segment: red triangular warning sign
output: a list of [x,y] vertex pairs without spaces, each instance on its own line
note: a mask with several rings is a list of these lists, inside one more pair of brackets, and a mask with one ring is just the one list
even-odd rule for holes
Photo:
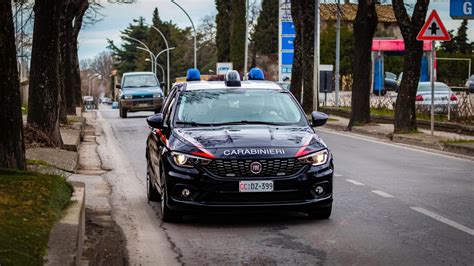
[[451,37],[444,26],[436,10],[432,10],[432,11],[422,28],[418,35],[417,36],[417,40],[421,41],[426,40],[430,40],[447,41],[451,40]]

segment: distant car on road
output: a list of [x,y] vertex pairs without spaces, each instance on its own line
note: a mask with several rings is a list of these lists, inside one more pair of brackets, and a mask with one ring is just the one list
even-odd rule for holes
[[113,102],[112,105],[112,109],[119,109],[119,103],[117,102]]
[[113,101],[112,100],[111,98],[107,97],[101,97],[101,99],[100,99],[102,104],[106,104],[111,105]]
[[465,85],[467,89],[468,89],[470,93],[474,93],[474,75],[471,75],[469,79],[467,80],[466,85]]
[[[439,82],[435,82],[434,105],[434,109],[435,113],[448,113],[448,101],[452,109],[457,109],[458,103],[457,97],[455,95],[448,86],[444,83]],[[416,97],[416,106],[418,110],[425,111],[431,111],[431,82],[420,82],[418,86]]]
[[155,74],[151,72],[129,72],[123,74],[121,85],[116,85],[120,89],[119,94],[119,102],[120,118],[126,118],[128,112],[147,111],[153,111],[158,114],[162,106],[164,96],[158,80]]

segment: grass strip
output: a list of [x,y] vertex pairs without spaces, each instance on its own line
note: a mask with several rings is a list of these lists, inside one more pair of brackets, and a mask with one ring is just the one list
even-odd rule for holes
[[19,171],[0,169],[0,265],[43,265],[43,258],[46,254],[49,234],[54,222],[60,218],[62,210],[68,205],[73,189],[62,176],[42,174],[28,171]]

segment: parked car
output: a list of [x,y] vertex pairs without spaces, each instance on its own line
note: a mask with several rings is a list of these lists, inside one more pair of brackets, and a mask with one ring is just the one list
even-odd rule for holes
[[[446,84],[439,82],[435,82],[434,101],[434,109],[435,113],[448,113],[448,101],[452,109],[457,109],[458,104],[458,100],[456,96]],[[425,111],[431,111],[431,82],[420,82],[418,86],[416,97],[416,106],[418,110]]]
[[391,72],[385,72],[384,84],[385,90],[386,91],[397,91],[397,83],[398,85],[397,79],[397,75]]
[[470,93],[474,93],[474,75],[471,75],[469,79],[466,82],[465,88],[466,87],[468,89]]
[[164,95],[159,81],[154,73],[150,72],[129,72],[123,74],[121,85],[116,85],[120,89],[119,94],[119,102],[120,118],[127,118],[127,112],[148,111],[153,111],[158,114],[162,106]]

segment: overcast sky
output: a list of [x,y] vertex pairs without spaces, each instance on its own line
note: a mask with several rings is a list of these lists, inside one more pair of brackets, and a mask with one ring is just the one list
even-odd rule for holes
[[[190,26],[190,22],[183,12],[169,0],[138,0],[133,4],[110,4],[105,0],[98,0],[106,7],[100,11],[105,15],[103,20],[82,30],[79,37],[79,55],[80,59],[94,58],[98,53],[106,50],[107,43],[106,38],[113,39],[116,43],[120,43],[119,35],[121,30],[125,29],[132,20],[142,16],[150,23],[154,7],[158,7],[161,19],[167,21],[171,20],[180,27],[186,27]],[[187,10],[197,27],[204,16],[217,13],[214,0],[176,0],[180,5]],[[452,20],[449,16],[449,0],[434,0],[430,6],[431,10],[435,7],[448,30],[456,30],[459,26],[462,20]],[[470,41],[474,41],[474,21],[469,21],[469,34]]]

